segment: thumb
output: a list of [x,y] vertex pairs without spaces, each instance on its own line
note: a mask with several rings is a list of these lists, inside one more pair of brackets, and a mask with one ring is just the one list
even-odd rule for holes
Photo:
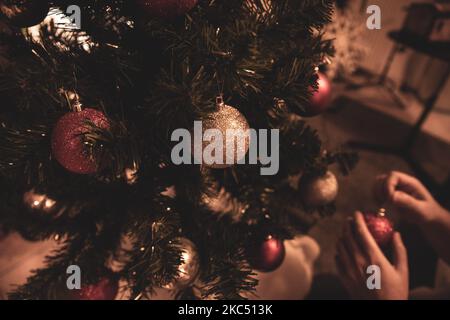
[[408,264],[407,251],[402,240],[400,233],[396,232],[394,233],[392,245],[393,244],[394,261],[394,265],[396,269],[402,272],[408,272]]

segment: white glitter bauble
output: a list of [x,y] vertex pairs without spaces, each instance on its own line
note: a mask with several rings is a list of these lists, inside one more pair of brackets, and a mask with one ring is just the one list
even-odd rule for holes
[[[223,169],[234,165],[244,158],[249,149],[250,143],[250,136],[249,125],[245,117],[237,109],[220,101],[217,106],[217,111],[213,112],[202,122],[203,140],[205,140],[205,132],[213,134],[210,141],[203,141],[201,146],[203,150],[195,150],[199,146],[194,146],[194,156],[202,155],[203,159],[202,163],[207,167],[217,169]],[[216,155],[215,151],[211,152],[211,150],[217,150],[221,150],[222,156]],[[221,140],[216,142],[215,133],[219,134]],[[212,159],[207,159],[210,154]],[[218,148],[213,147],[218,145]]]
[[300,182],[299,188],[302,195],[303,202],[309,207],[318,207],[326,205],[332,203],[336,199],[338,192],[338,182],[336,176],[329,170],[324,176],[311,179],[312,178],[303,178]]

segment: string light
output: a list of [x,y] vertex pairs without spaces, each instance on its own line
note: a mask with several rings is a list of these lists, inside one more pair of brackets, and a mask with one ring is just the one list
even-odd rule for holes
[[41,209],[46,212],[48,212],[53,209],[56,204],[56,201],[46,196],[48,195],[35,193],[34,190],[32,190],[25,193],[24,194],[23,199],[25,203],[26,204],[32,209]]
[[47,198],[44,202],[44,208],[47,209],[51,209],[56,203],[57,202],[51,199]]
[[137,169],[135,165],[133,168],[126,168],[125,171],[125,177],[127,184],[132,185],[137,181]]

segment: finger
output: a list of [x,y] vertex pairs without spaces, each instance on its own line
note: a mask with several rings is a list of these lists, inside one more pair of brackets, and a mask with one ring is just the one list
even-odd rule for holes
[[359,274],[364,274],[365,267],[368,265],[368,261],[367,256],[361,249],[359,245],[357,244],[352,227],[353,221],[348,221],[344,227],[343,240],[344,245],[352,260],[355,269],[358,270]]
[[347,250],[346,250],[342,241],[339,241],[337,247],[337,252],[338,258],[340,262],[341,271],[343,275],[351,279],[355,279],[355,269]]
[[418,200],[409,194],[402,191],[395,191],[392,197],[392,202],[395,207],[402,209],[406,209],[406,210],[415,212],[418,211],[422,204],[422,201]]
[[408,272],[408,262],[407,251],[401,237],[400,233],[396,232],[395,231],[393,238],[393,255],[394,265],[396,269],[402,272]]
[[357,238],[361,244],[364,251],[369,258],[371,263],[381,262],[382,259],[386,259],[384,255],[373,237],[368,229],[363,216],[361,212],[355,212],[355,231]]
[[395,191],[400,190],[405,192],[420,199],[424,200],[432,198],[431,194],[428,191],[422,183],[416,178],[401,172],[394,171],[390,175],[387,180],[387,188],[388,192],[391,197],[394,195]]
[[385,182],[385,190],[389,198],[389,200],[392,200],[392,196],[395,192],[398,184],[399,182],[399,176],[395,173],[397,172],[391,172],[393,173],[389,174]]

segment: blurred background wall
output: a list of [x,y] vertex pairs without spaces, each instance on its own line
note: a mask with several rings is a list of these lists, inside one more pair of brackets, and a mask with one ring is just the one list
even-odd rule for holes
[[[368,51],[362,62],[363,67],[377,74],[381,72],[389,53],[393,46],[393,42],[386,36],[389,31],[401,29],[406,13],[406,8],[410,3],[442,2],[444,1],[421,0],[349,0],[349,4],[363,13],[369,5],[377,5],[381,8],[382,22],[382,26],[381,30],[371,30],[365,29],[363,38]],[[435,60],[407,49],[396,57],[389,73],[389,77],[395,81],[396,85],[400,86],[404,83],[418,91],[420,97],[426,98],[436,85],[443,70],[441,61]],[[436,109],[440,109],[450,112],[450,104],[446,103],[450,98],[450,81],[447,81],[446,87],[438,101]]]

